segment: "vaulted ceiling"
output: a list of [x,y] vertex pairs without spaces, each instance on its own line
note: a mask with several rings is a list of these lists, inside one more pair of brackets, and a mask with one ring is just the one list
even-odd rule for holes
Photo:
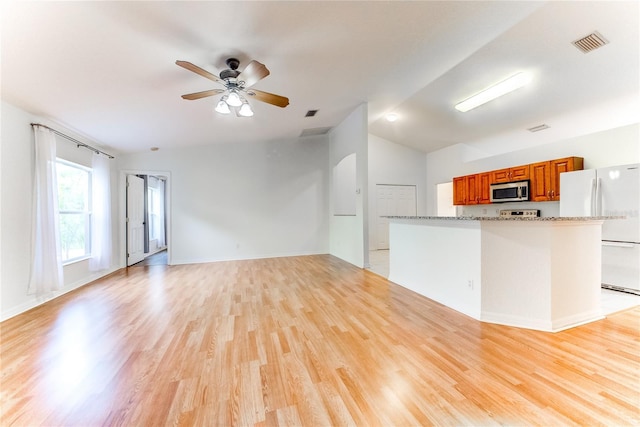
[[[164,148],[241,141],[259,141],[296,138],[305,130],[337,126],[357,105],[368,103],[370,133],[426,152],[461,143],[490,155],[638,122],[640,118],[639,2],[389,1],[357,2],[309,1],[287,2],[88,2],[10,1],[2,3],[1,42],[1,96],[6,102],[53,120],[117,152],[139,152],[154,146]],[[253,87],[289,97],[290,105],[284,109],[250,100],[256,115],[250,118],[220,115],[211,111],[219,96],[192,101],[183,100],[180,95],[220,87],[215,83],[175,65],[176,60],[188,61],[216,74],[226,67],[225,60],[231,56],[240,59],[240,70],[254,58],[267,66],[271,74]],[[534,79],[528,86],[467,113],[457,112],[454,104],[518,71],[529,71]],[[572,42],[597,30],[610,43],[589,53],[580,52]],[[387,112],[396,112],[400,118],[391,124],[383,118]],[[533,134],[526,129],[542,124],[550,128]],[[318,110],[316,117],[305,117],[306,111]]]

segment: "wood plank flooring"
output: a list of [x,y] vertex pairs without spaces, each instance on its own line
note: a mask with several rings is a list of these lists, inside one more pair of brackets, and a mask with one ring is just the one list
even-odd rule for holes
[[137,267],[123,270],[0,324],[0,426],[110,425],[259,426],[560,425],[640,425],[640,308],[627,310],[597,322],[554,334],[481,323],[329,255],[323,255],[190,265]]

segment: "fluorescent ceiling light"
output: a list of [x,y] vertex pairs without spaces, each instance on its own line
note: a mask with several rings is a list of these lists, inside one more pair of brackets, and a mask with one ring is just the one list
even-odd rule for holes
[[462,112],[466,112],[470,110],[486,103],[522,87],[531,81],[531,76],[525,72],[520,72],[499,83],[498,83],[454,106],[456,109]]

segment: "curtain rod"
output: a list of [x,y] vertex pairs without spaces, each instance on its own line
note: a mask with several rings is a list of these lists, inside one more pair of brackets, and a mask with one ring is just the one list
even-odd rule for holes
[[31,123],[31,126],[40,126],[50,130],[56,134],[69,140],[77,144],[78,147],[83,147],[104,155],[113,160],[115,157],[107,153],[93,147],[89,145],[62,133],[48,126],[37,123]]

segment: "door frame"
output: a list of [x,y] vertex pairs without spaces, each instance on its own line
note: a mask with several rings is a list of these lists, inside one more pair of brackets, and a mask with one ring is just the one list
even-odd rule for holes
[[165,235],[167,243],[167,264],[172,266],[172,220],[171,184],[172,186],[171,174],[169,171],[147,170],[139,170],[120,170],[119,189],[119,216],[120,228],[119,232],[120,238],[120,245],[119,268],[127,268],[127,252],[126,193],[127,175],[149,175],[162,176],[166,177],[165,186],[165,218],[166,226]]
[[145,245],[146,223],[146,209],[145,192],[146,180],[140,176],[130,174],[126,176],[127,183],[126,192],[126,231],[127,229],[126,242],[127,253],[126,264],[128,267],[140,261],[144,260],[146,254]]

